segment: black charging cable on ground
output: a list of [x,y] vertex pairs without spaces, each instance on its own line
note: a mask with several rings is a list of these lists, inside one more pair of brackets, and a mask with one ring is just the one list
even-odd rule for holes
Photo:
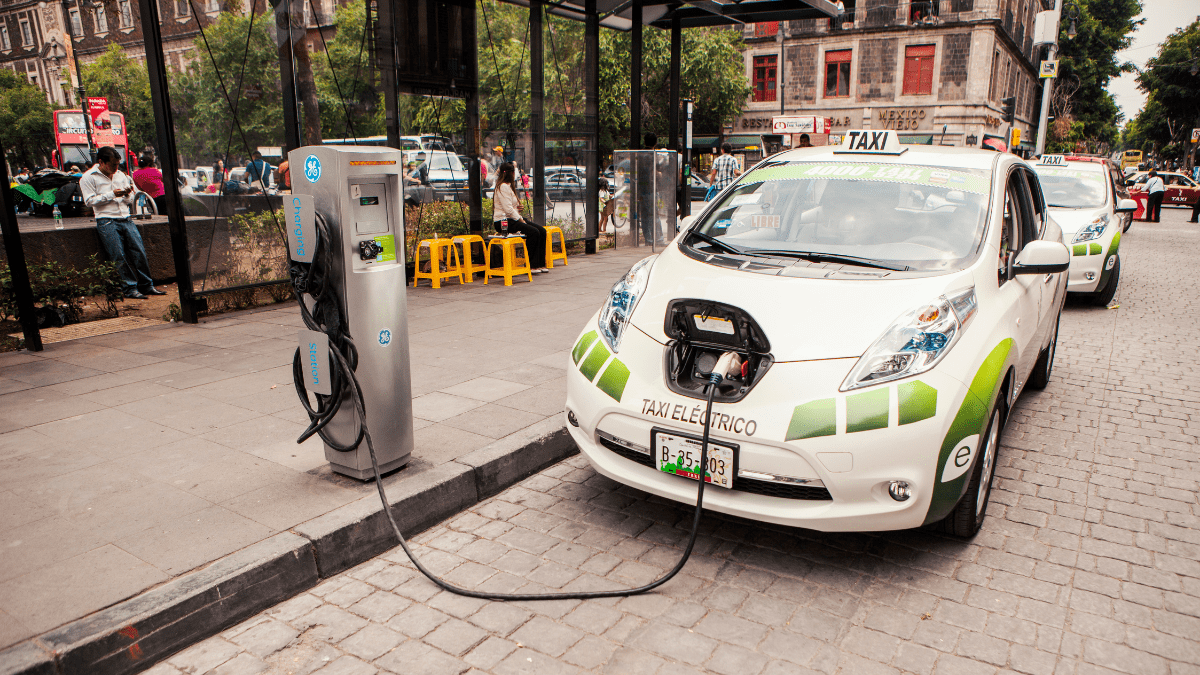
[[[326,272],[331,253],[324,242],[329,241],[328,225],[318,213],[317,218],[317,242],[313,263],[292,263],[290,273],[306,328],[327,334],[332,357],[331,394],[326,396],[316,394],[317,404],[315,409],[310,403],[304,381],[299,347],[294,358],[293,373],[296,390],[310,418],[310,425],[298,440],[299,444],[316,433],[332,447],[341,451],[354,451],[365,439],[371,461],[376,487],[389,523],[403,550],[419,571],[442,589],[459,595],[489,600],[510,601],[588,599],[631,596],[647,592],[666,583],[681,571],[693,551],[699,529],[705,485],[703,474],[707,466],[710,425],[705,423],[701,444],[700,463],[701,471],[691,531],[684,551],[677,564],[663,576],[648,584],[630,589],[529,594],[491,593],[462,588],[446,582],[424,566],[413,553],[396,522],[386,496],[372,438],[365,420],[365,408],[360,387],[355,375],[357,356],[353,341],[345,331],[334,295],[329,287]],[[341,408],[346,390],[350,395],[360,426],[356,441],[348,446],[331,440],[324,429]],[[706,387],[705,421],[710,418],[714,394],[724,378],[719,372],[713,372]],[[313,299],[312,310],[305,304],[304,296],[307,292]],[[718,364],[729,362],[724,356]]]

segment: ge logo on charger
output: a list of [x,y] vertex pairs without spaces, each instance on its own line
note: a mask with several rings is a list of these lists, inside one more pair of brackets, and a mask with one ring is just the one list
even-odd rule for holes
[[319,179],[321,175],[321,165],[319,159],[314,155],[310,155],[305,159],[304,168],[304,176],[312,183],[316,183]]
[[378,339],[379,343],[383,346],[387,346],[391,340],[391,334],[389,329],[384,329],[380,331]]

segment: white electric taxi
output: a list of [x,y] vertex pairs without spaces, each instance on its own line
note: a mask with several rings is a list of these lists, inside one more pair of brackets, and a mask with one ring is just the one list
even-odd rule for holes
[[1120,271],[1119,247],[1126,217],[1137,210],[1136,201],[1121,198],[1111,175],[1103,163],[1067,160],[1061,155],[1043,155],[1034,166],[1039,178],[1050,213],[1063,230],[1063,239],[1072,252],[1067,285],[1068,292],[1077,293],[1098,305],[1107,305],[1112,301],[1119,283]]
[[[716,197],[660,254],[639,261],[615,284],[606,303],[583,329],[570,355],[566,408],[568,429],[586,457],[602,475],[663,497],[694,505],[699,475],[708,481],[704,507],[749,519],[827,531],[880,531],[934,525],[960,536],[974,536],[985,516],[1000,436],[1007,412],[1024,387],[1044,388],[1050,375],[1071,254],[1047,209],[1034,169],[1014,155],[980,150],[901,145],[894,131],[848,131],[841,145],[788,151],[767,158]],[[704,417],[709,372],[741,364],[716,388],[711,416]],[[699,467],[701,435],[706,424],[711,432],[708,466]]]

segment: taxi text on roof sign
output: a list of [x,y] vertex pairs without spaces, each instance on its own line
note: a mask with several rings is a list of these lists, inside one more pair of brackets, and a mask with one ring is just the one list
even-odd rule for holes
[[1065,166],[1065,160],[1063,155],[1043,155],[1038,162],[1039,165],[1056,166]]
[[895,132],[890,130],[850,130],[844,135],[843,140],[838,149],[833,152],[837,154],[881,154],[900,155],[908,149],[902,147]]

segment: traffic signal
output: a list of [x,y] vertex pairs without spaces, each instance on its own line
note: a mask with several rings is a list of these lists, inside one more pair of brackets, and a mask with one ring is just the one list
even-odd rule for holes
[[1015,121],[1015,113],[1016,97],[1005,97],[1001,102],[1003,106],[1004,116],[1004,122],[1011,124]]

